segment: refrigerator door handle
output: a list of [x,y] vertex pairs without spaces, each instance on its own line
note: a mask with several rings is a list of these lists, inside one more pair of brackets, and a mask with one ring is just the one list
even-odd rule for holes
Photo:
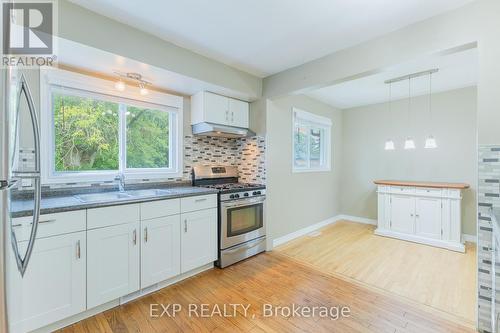
[[[21,75],[20,82],[20,90],[18,96],[18,100],[19,102],[24,95],[28,104],[34,137],[35,163],[35,171],[29,175],[25,175],[19,178],[30,178],[35,181],[34,190],[34,202],[33,219],[31,232],[24,258],[21,258],[17,240],[13,229],[11,227],[11,241],[18,269],[21,275],[24,276],[32,254],[38,227],[40,215],[41,193],[40,164],[40,140],[39,125],[35,107],[31,92],[24,76],[25,75]],[[17,112],[19,115],[19,105],[22,104],[18,102],[18,108]]]

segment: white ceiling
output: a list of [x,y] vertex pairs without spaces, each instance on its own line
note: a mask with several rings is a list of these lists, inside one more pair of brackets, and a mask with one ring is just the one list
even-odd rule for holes
[[103,76],[114,77],[113,71],[125,72],[134,72],[143,75],[144,79],[152,83],[153,87],[175,93],[189,96],[204,90],[213,92],[245,100],[250,101],[250,97],[240,92],[222,87],[169,71],[98,49],[60,38],[58,38],[58,63],[80,71],[94,73]]
[[271,0],[211,0],[188,0],[176,1],[154,0],[143,1],[129,0],[70,0],[79,5],[147,32],[191,50],[261,77],[267,76],[396,30],[408,25],[459,7],[473,0]]
[[[394,66],[376,74],[330,86],[306,93],[306,95],[324,102],[337,108],[344,109],[385,102],[389,99],[389,86],[383,82],[390,79],[435,68],[439,68],[439,72],[432,75],[432,93],[442,92],[477,85],[478,68],[477,49],[473,49],[447,55],[429,57]],[[412,97],[429,93],[429,76],[423,76],[412,80],[411,91]],[[393,100],[408,98],[408,80],[392,84],[392,96]]]

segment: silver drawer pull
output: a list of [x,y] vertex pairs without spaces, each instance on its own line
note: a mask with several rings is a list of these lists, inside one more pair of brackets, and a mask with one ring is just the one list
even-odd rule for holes
[[[37,222],[40,224],[44,224],[56,222],[56,219],[50,219],[48,220],[44,220]],[[29,223],[32,224],[34,223]]]
[[137,243],[137,230],[134,230],[133,233],[133,244],[136,245]]
[[12,225],[12,228],[18,228],[23,226],[23,224],[19,223],[20,224],[16,224]]
[[202,202],[207,200],[207,198],[204,198],[200,199],[196,199],[195,202]]
[[187,219],[185,219],[184,222],[184,232],[187,232],[188,230],[187,223]]
[[76,250],[76,255],[77,259],[80,259],[81,257],[81,251],[80,240],[77,241]]
[[148,230],[146,227],[144,230],[144,239],[147,244],[148,241]]

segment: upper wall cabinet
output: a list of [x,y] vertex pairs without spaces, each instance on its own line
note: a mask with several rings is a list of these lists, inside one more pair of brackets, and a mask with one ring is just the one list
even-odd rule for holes
[[191,101],[191,124],[196,124],[206,122],[230,126],[245,128],[249,128],[249,103],[235,99],[207,92],[200,92],[192,96]]

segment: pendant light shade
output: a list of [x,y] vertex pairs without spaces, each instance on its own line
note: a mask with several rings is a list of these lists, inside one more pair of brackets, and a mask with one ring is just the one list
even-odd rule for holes
[[[389,83],[389,101],[388,106],[389,110],[389,117],[392,118],[392,83]],[[387,150],[395,150],[395,145],[393,140],[389,138],[388,138],[385,143],[384,149]]]
[[395,150],[395,146],[393,141],[390,139],[388,139],[385,143],[385,148],[383,149],[388,150]]
[[432,135],[428,137],[427,137],[424,148],[429,149],[433,149],[437,148],[437,144],[435,139]]
[[415,143],[413,139],[409,137],[407,137],[404,144],[404,149],[407,150],[411,150],[416,148]]

